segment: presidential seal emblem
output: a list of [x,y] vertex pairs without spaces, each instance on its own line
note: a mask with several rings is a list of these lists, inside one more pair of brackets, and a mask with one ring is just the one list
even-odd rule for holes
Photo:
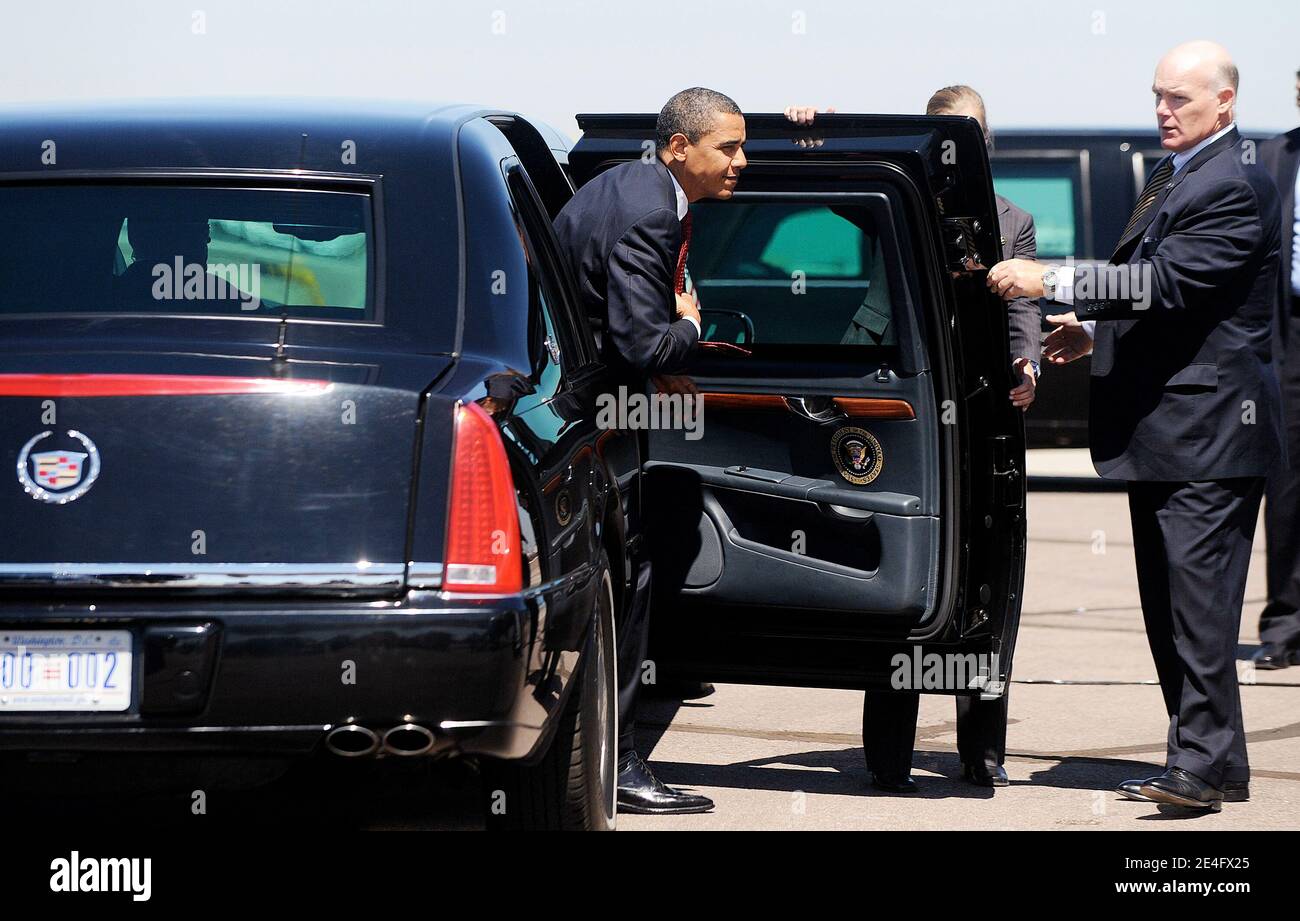
[[843,478],[856,485],[866,485],[875,480],[883,469],[883,453],[880,443],[871,433],[859,427],[845,426],[836,430],[831,441],[831,455],[836,468]]
[[100,459],[98,449],[86,435],[74,430],[68,430],[64,440],[77,442],[82,451],[62,449],[33,452],[33,448],[55,433],[47,430],[30,438],[19,452],[16,472],[20,483],[29,496],[43,502],[62,505],[76,500],[92,486],[100,472]]

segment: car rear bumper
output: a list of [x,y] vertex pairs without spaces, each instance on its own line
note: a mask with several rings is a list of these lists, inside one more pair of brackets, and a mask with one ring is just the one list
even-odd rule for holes
[[537,621],[532,602],[518,597],[450,602],[430,592],[399,602],[208,603],[203,601],[80,603],[0,606],[0,630],[129,629],[133,640],[131,708],[123,712],[68,713],[0,711],[0,752],[150,752],[306,755],[323,746],[331,729],[352,723],[381,735],[393,726],[414,723],[433,733],[432,754],[457,753],[512,758],[528,756],[540,738],[546,715],[529,680],[530,635]]

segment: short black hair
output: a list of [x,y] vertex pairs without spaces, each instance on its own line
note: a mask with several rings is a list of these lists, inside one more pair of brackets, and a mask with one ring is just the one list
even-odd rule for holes
[[742,114],[736,103],[726,95],[703,87],[692,87],[676,93],[664,106],[659,113],[656,125],[656,153],[665,150],[673,134],[682,133],[694,144],[713,128],[716,114]]

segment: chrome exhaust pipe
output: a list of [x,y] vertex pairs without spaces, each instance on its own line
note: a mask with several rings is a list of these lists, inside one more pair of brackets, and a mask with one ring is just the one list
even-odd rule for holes
[[345,724],[335,728],[328,733],[325,739],[326,748],[335,755],[351,758],[364,757],[374,754],[380,746],[380,739],[374,731],[356,724]]
[[436,741],[433,732],[422,726],[410,722],[389,728],[382,737],[382,749],[385,753],[405,757],[423,755],[431,751]]

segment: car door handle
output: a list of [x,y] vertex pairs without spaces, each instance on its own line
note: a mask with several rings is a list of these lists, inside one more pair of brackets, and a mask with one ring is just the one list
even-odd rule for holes
[[807,397],[785,397],[784,401],[787,409],[799,416],[818,424],[825,424],[842,421],[848,418],[847,414],[840,409],[828,398],[824,407],[814,409]]

